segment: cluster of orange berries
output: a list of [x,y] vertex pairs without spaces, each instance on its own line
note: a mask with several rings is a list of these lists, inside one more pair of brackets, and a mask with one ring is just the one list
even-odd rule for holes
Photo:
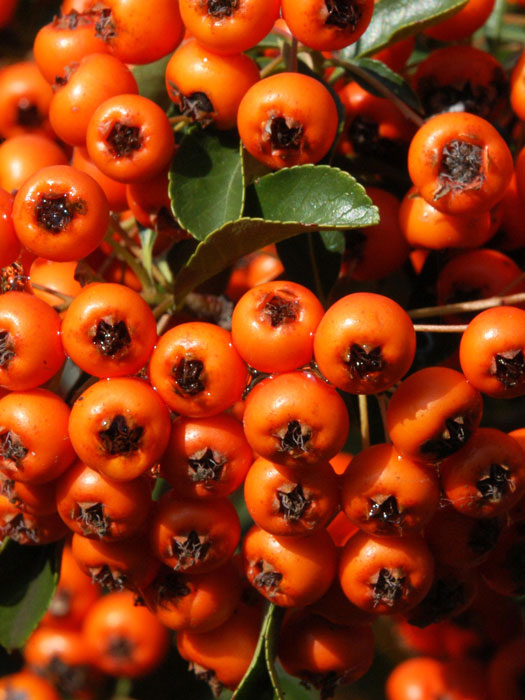
[[[525,55],[516,63],[509,81],[497,59],[466,44],[439,48],[420,63],[410,80],[427,119],[418,130],[395,105],[351,82],[326,87],[339,51],[360,39],[373,19],[374,0],[207,0],[63,0],[60,14],[37,33],[33,58],[0,69],[0,360],[0,536],[28,546],[67,540],[57,595],[23,652],[29,670],[0,680],[0,700],[20,691],[29,700],[56,700],[56,692],[83,700],[92,696],[105,674],[135,677],[150,672],[163,658],[173,629],[179,653],[215,692],[239,686],[259,641],[264,600],[287,609],[277,650],[282,668],[327,697],[367,673],[374,656],[373,622],[385,614],[408,650],[428,656],[398,665],[387,682],[388,700],[406,700],[409,689],[457,699],[506,700],[522,697],[524,633],[513,597],[524,595],[525,428],[509,432],[481,425],[485,396],[502,400],[525,396],[525,312],[520,304],[485,309],[462,327],[458,358],[408,374],[416,356],[416,333],[411,315],[386,295],[364,292],[346,294],[347,285],[384,279],[409,260],[416,286],[423,283],[425,261],[443,253],[431,292],[439,304],[525,291],[520,268],[512,256],[525,244],[525,148],[514,154],[492,122],[513,135],[525,117]],[[167,171],[178,148],[174,128],[194,123],[223,131],[236,128],[247,152],[271,169],[320,162],[334,146],[334,157],[405,162],[413,185],[400,200],[375,182],[365,188],[382,219],[377,226],[348,231],[335,302],[327,310],[308,288],[289,281],[262,282],[256,263],[267,261],[271,278],[284,274],[273,248],[238,263],[226,288],[234,306],[230,330],[201,320],[164,316],[160,324],[139,271],[140,243],[135,222],[156,232],[154,255],[189,236],[172,217]],[[323,71],[324,81],[290,70],[262,77],[257,62],[246,54],[272,31],[335,62]],[[495,0],[470,0],[459,13],[424,32],[434,40],[463,40],[486,21]],[[368,395],[377,396],[386,441],[369,446],[363,424],[363,450],[353,458],[345,452],[358,394],[363,422]],[[164,70],[172,117],[140,91],[130,65],[148,64],[171,55]],[[415,43],[408,38],[374,56],[401,72]],[[240,501],[255,524],[244,532],[235,502]],[[488,650],[489,674],[469,657]],[[463,308],[446,309],[445,320],[461,324]],[[16,2],[2,3],[0,26],[12,15]],[[84,381],[71,387],[64,378],[75,367]],[[268,49],[268,65],[277,69],[283,56]],[[340,136],[337,100],[346,112]]]
[[[166,627],[177,630],[178,650],[218,685],[235,688],[249,664],[258,639],[261,599],[247,600],[245,578],[263,597],[280,606],[300,609],[284,625],[280,654],[283,667],[328,695],[335,685],[358,679],[372,663],[374,645],[370,622],[381,614],[401,614],[413,624],[431,624],[464,610],[474,599],[478,566],[487,584],[506,596],[523,590],[523,572],[513,564],[512,551],[520,547],[525,471],[522,430],[512,435],[479,426],[483,407],[479,388],[498,397],[525,394],[525,374],[515,359],[522,310],[506,306],[479,314],[464,333],[463,342],[477,332],[474,358],[468,346],[464,353],[482,379],[442,367],[427,367],[401,382],[390,400],[385,419],[391,443],[366,448],[341,470],[330,464],[346,443],[349,426],[348,408],[336,389],[353,394],[381,394],[392,389],[412,366],[416,344],[414,327],[407,313],[388,297],[367,293],[348,294],[324,312],[318,298],[299,284],[276,281],[254,287],[240,298],[233,312],[231,332],[204,322],[181,323],[157,337],[154,316],[139,294],[123,286],[104,283],[88,284],[69,306],[62,320],[48,304],[26,292],[9,292],[0,298],[2,337],[1,385],[10,391],[0,400],[2,533],[25,545],[56,541],[72,530],[72,556],[92,580],[111,590],[133,589]],[[58,395],[40,386],[65,362],[64,352],[93,379],[70,408]],[[317,658],[305,669],[307,650],[295,640],[311,635],[337,638],[338,660],[329,670]],[[150,662],[129,673],[130,660],[115,641],[118,635],[98,629],[100,661],[92,662],[106,672],[112,648],[122,662],[109,667],[132,674],[150,669]],[[232,559],[242,537],[238,514],[228,497],[243,484],[246,507],[255,524],[242,538],[242,565]],[[499,342],[482,349],[485,332],[475,330],[487,316]],[[159,475],[172,487],[153,503],[152,484]],[[235,651],[236,665],[219,665],[227,638]],[[135,376],[147,364],[147,379]],[[440,509],[440,490],[449,504]]]

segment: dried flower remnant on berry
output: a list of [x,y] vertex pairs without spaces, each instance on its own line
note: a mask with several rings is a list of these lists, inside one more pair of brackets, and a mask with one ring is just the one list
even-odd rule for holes
[[393,607],[403,596],[408,585],[407,578],[403,571],[400,569],[391,570],[383,567],[379,571],[371,580],[369,584],[372,590],[373,602],[373,608],[380,604],[384,604],[389,607]]
[[285,520],[292,522],[300,520],[308,509],[312,501],[304,493],[301,483],[293,485],[291,489],[287,490],[281,489],[277,489],[277,496],[279,503],[279,512],[283,514]]
[[[173,375],[176,383],[175,392],[182,396],[187,395],[194,395],[200,393],[205,390],[205,385],[201,379],[201,375],[204,369],[204,363],[199,360],[189,360],[183,357],[173,369]],[[178,386],[181,391],[177,390]]]
[[126,350],[131,343],[131,338],[126,323],[123,321],[106,320],[102,319],[98,322],[92,342],[104,356],[113,357]]
[[470,190],[478,190],[482,187],[485,177],[483,166],[483,150],[481,146],[457,139],[446,144],[442,151],[442,155],[439,173],[439,187],[433,198],[438,199],[454,191]]
[[177,561],[174,568],[176,570],[182,570],[190,568],[200,561],[204,560],[212,544],[206,536],[200,536],[195,530],[191,530],[186,537],[173,537],[171,545],[171,550],[168,555],[171,557],[176,557]]
[[103,447],[109,455],[125,454],[129,454],[140,449],[141,439],[145,428],[141,426],[130,427],[124,416],[119,414],[112,419],[111,423],[107,429],[99,431],[98,435]]
[[224,467],[227,461],[225,457],[210,448],[207,448],[196,453],[188,458],[188,470],[191,480],[198,483],[213,481],[220,481]]
[[116,121],[112,127],[105,140],[112,155],[118,158],[130,157],[134,151],[141,150],[143,143],[140,127],[126,124]]

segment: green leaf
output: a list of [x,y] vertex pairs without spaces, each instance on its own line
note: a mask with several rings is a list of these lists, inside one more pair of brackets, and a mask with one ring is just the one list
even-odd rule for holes
[[59,557],[61,549],[61,542],[42,546],[22,546],[9,539],[0,555],[0,644],[9,651],[23,646],[40,621],[47,609],[57,585],[59,573]]
[[132,71],[138,85],[140,95],[144,96],[155,102],[165,110],[172,104],[167,92],[165,82],[165,78],[166,68],[172,54],[170,54],[154,62],[148,64],[135,66]]
[[171,488],[170,484],[164,479],[161,477],[156,477],[155,484],[153,488],[152,495],[152,500],[155,502],[159,501],[162,496]]
[[283,224],[279,222],[271,222],[260,219],[243,218],[236,221],[228,223],[208,236],[205,241],[199,243],[192,255],[179,269],[174,278],[174,291],[176,302],[180,303],[184,298],[186,294],[204,282],[209,278],[233,264],[241,257],[268,245],[309,230],[314,230],[311,226],[299,224]]
[[525,44],[525,27],[518,26],[514,25],[503,25],[501,28],[499,37],[500,41],[510,42],[514,42],[518,43],[522,45]]
[[[370,93],[379,97],[385,97],[385,93],[377,89],[373,83],[379,83],[391,93],[417,112],[423,113],[422,107],[416,94],[402,76],[396,73],[380,60],[366,58],[355,59],[347,63],[347,68],[357,82],[366,90]],[[352,69],[354,66],[360,70],[353,72]]]
[[321,231],[320,235],[325,247],[328,251],[342,255],[345,250],[345,237],[343,231]]
[[504,21],[504,16],[506,8],[506,0],[496,0],[493,10],[487,21],[483,26],[482,31],[488,38],[495,41],[499,40]]
[[[342,254],[328,250],[319,232],[312,232],[289,238],[277,244],[277,252],[285,268],[286,279],[300,284],[308,288],[325,304],[328,296],[339,275]],[[334,233],[342,235],[344,247],[344,234],[340,232],[327,232],[331,237]]]
[[252,216],[262,218],[272,222],[293,223],[320,229],[347,228],[366,226],[378,223],[379,219],[377,208],[373,206],[363,187],[347,172],[325,165],[303,165],[283,169],[265,176],[256,181],[247,193],[248,205],[252,210]]
[[254,182],[264,176],[273,172],[270,168],[253,157],[246,149],[241,142],[240,146],[241,150],[241,154],[243,178],[243,183],[245,188],[249,187]]
[[142,262],[143,266],[147,273],[151,284],[153,284],[152,266],[153,256],[153,249],[157,234],[153,229],[140,229],[139,235],[141,242]]
[[[314,690],[308,691],[302,684],[301,680],[286,673],[279,668],[279,676],[283,693],[285,697],[285,700],[311,700],[319,697],[318,692]],[[354,700],[354,696],[349,696],[347,700]]]
[[274,665],[276,654],[276,649],[280,626],[286,610],[270,603],[262,624],[258,644],[252,661],[243,679],[232,696],[232,700],[273,700],[284,700]]
[[208,234],[229,221],[239,218],[242,214],[244,198],[242,167],[239,145],[239,138],[236,132],[220,132],[195,128],[184,137],[173,160],[170,172],[170,186],[169,190],[173,213],[181,226],[199,240],[204,240]]
[[[253,208],[267,218],[244,217],[225,224],[207,236],[205,240],[199,243],[189,258],[179,259],[180,266],[173,265],[175,298],[179,304],[187,293],[244,256],[265,246],[305,232],[312,232],[322,228],[331,232],[335,228],[363,227],[377,223],[379,219],[378,212],[363,188],[348,173],[328,166],[299,166],[263,176],[250,189]],[[277,220],[269,219],[273,215]]]
[[343,58],[361,57],[373,54],[401,40],[417,34],[427,27],[445,20],[461,9],[469,0],[382,0],[375,5],[371,21],[366,31],[356,44],[342,50],[339,55]]

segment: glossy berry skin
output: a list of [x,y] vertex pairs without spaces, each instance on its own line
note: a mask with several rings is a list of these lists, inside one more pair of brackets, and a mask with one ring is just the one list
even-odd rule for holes
[[309,363],[313,353],[313,342],[315,331],[324,314],[322,304],[313,293],[301,285],[292,282],[272,281],[252,288],[244,294],[235,306],[232,318],[232,337],[233,343],[246,363],[257,370],[270,373],[291,371]]
[[246,438],[255,452],[268,460],[287,467],[300,469],[314,467],[319,461],[332,459],[342,448],[348,432],[349,420],[345,404],[334,389],[311,372],[290,372],[271,377],[256,385],[247,398],[243,421]]
[[78,260],[92,252],[103,240],[109,219],[109,209],[107,199],[100,185],[90,176],[68,165],[57,165],[43,168],[25,181],[18,191],[13,204],[13,219],[17,235],[24,246],[34,254],[51,260],[60,261]]
[[363,532],[359,532],[348,540],[343,550],[340,561],[339,576],[343,591],[352,603],[369,612],[388,615],[405,612],[419,603],[429,591],[434,576],[434,565],[432,557],[422,537],[415,535],[404,537],[375,538]]
[[487,309],[476,315],[463,334],[460,343],[460,361],[462,370],[469,382],[480,391],[495,398],[511,398],[522,395],[525,391],[525,364],[524,360],[525,344],[525,311],[519,308],[510,306],[504,306]]
[[101,378],[106,377],[132,375],[139,371],[147,362],[157,339],[155,318],[149,307],[139,294],[123,285],[104,283],[89,286],[78,295],[68,308],[62,324],[62,338],[65,350],[77,365],[90,374]]
[[74,449],[81,460],[111,479],[122,481],[135,479],[156,463],[163,453],[169,437],[170,421],[168,409],[156,392],[145,382],[139,379],[126,377],[116,377],[99,381],[88,388],[74,403],[69,420],[69,432]]
[[273,169],[309,163],[317,163],[328,151],[336,135],[338,120],[337,110],[334,100],[322,83],[304,74],[284,72],[271,76],[259,81],[248,90],[240,103],[237,118],[237,125],[241,139],[248,152],[258,160]]
[[441,211],[423,198],[416,187],[412,187],[405,196],[401,204],[399,212],[399,222],[403,235],[410,246],[434,250],[441,250],[449,248],[471,248],[482,245],[491,237],[491,215],[488,210],[480,212],[476,211],[464,216],[459,216]]
[[461,215],[488,210],[502,198],[513,174],[513,163],[510,151],[504,140],[490,123],[475,115],[464,112],[456,112],[437,115],[427,120],[414,136],[410,145],[408,157],[408,166],[411,179],[423,198],[438,210],[450,214]]
[[[31,290],[35,296],[41,299],[57,310],[62,311],[63,299],[50,290],[75,298],[82,290],[83,286],[78,280],[85,281],[84,273],[88,274],[85,266],[81,263],[75,261],[63,262],[50,261],[43,258],[35,258],[31,265],[29,273]],[[49,289],[50,291],[45,291],[38,286]]]
[[10,478],[4,473],[0,473],[0,494],[8,499],[10,503],[26,513],[33,515],[50,515],[56,512],[56,480],[51,481],[40,484],[36,484],[28,482],[16,481]]
[[69,69],[69,76],[66,85],[58,85],[50,106],[49,116],[50,122],[56,134],[65,142],[74,146],[85,146],[87,128],[91,117],[100,104],[111,97],[125,93],[132,94],[138,93],[138,86],[130,69],[116,57],[102,53],[86,55],[78,64]]
[[266,598],[271,602],[284,607],[302,607],[310,604],[324,595],[335,578],[337,566],[337,551],[328,534],[322,529],[307,537],[276,537],[254,525],[245,536],[243,542],[243,557],[246,575],[251,584]]
[[194,40],[190,40],[177,49],[171,58],[166,68],[166,86],[169,97],[178,107],[181,113],[204,126],[213,123],[220,131],[235,128],[237,117],[237,113],[240,102],[247,90],[259,80],[259,69],[254,60],[244,54],[236,54],[225,56],[218,55],[205,49]]
[[260,633],[261,620],[260,609],[256,608],[241,601],[233,614],[220,626],[207,632],[194,632],[190,630],[183,630],[178,633],[176,639],[177,648],[180,655],[189,662],[203,669],[210,684],[216,692],[221,692],[224,687],[234,690],[239,684],[247,671],[256,649]]
[[12,263],[17,259],[21,249],[21,245],[16,235],[13,223],[12,217],[13,197],[4,189],[0,188],[0,267],[4,267]]
[[168,636],[167,631],[157,618],[145,607],[134,605],[134,596],[130,591],[112,592],[100,598],[91,608],[86,616],[83,629],[86,643],[93,656],[94,663],[98,669],[110,675],[136,677],[149,673],[162,661],[168,648]]
[[[144,528],[139,528],[134,534],[123,539],[117,539],[92,537],[92,532],[85,536],[75,531],[71,540],[71,551],[77,566],[97,590],[115,591],[127,589],[139,592],[151,583],[160,569],[161,564],[152,554],[147,539],[144,535]],[[143,489],[146,484],[141,483]]]
[[0,386],[9,390],[20,391],[34,388],[45,383],[58,371],[65,361],[65,357],[60,336],[60,319],[56,311],[43,301],[32,295],[25,292],[9,292],[0,296],[0,332],[1,344],[0,369]]
[[329,463],[320,461],[314,468],[296,474],[298,470],[290,470],[259,457],[251,466],[245,479],[244,490],[246,506],[255,523],[268,532],[276,536],[306,536],[326,525],[336,512],[339,500],[338,480]]
[[354,0],[341,5],[329,4],[322,0],[282,0],[282,14],[293,36],[307,46],[319,51],[334,51],[355,43],[366,30],[371,20],[374,7],[374,0]]
[[53,139],[40,134],[30,133],[15,136],[5,140],[0,146],[0,186],[8,192],[12,192],[19,189],[24,182],[42,168],[53,165],[66,165],[68,160],[64,151]]
[[172,571],[166,567],[161,570],[155,579],[143,592],[146,604],[168,628],[178,631],[183,630],[194,632],[208,632],[218,627],[228,620],[234,613],[240,601],[242,592],[240,576],[235,566],[230,560],[208,573],[188,575]]
[[153,518],[150,533],[151,544],[154,555],[173,570],[183,573],[195,574],[208,573],[225,563],[233,554],[239,543],[241,532],[240,522],[236,510],[227,498],[207,499],[181,499],[173,490],[165,493],[157,505]]
[[308,607],[307,610],[315,615],[322,617],[336,625],[342,625],[350,627],[358,626],[365,626],[376,619],[375,615],[356,606],[344,595],[337,575],[332,584],[328,590],[323,596]]
[[145,522],[149,514],[151,505],[151,494],[150,485],[146,477],[122,482],[113,481],[81,462],[77,462],[61,477],[57,485],[57,512],[71,530],[79,534],[107,541],[126,539],[137,532]]
[[377,159],[398,162],[406,162],[406,150],[414,133],[414,125],[410,123],[394,103],[386,98],[371,94],[353,80],[340,88],[337,93],[345,110],[345,123],[342,134],[337,146],[338,151],[344,154],[353,155],[369,156]]
[[218,54],[235,54],[246,50],[254,46],[270,32],[279,15],[280,9],[280,0],[247,0],[241,5],[202,2],[198,0],[179,0],[180,11],[183,22],[186,27],[202,46]]
[[446,697],[452,700],[488,700],[486,677],[483,667],[477,662],[469,660],[457,660],[444,662],[437,659],[422,656],[405,660],[396,666],[387,679],[386,688],[386,694],[387,700],[430,700],[431,698]]
[[375,536],[405,536],[411,533],[416,534],[430,519],[439,506],[439,481],[436,473],[400,455],[391,444],[378,444],[364,450],[354,457],[343,478],[341,501],[342,508],[349,519],[361,529]]
[[200,418],[180,417],[173,422],[169,442],[161,462],[160,475],[169,482],[180,496],[191,498],[214,498],[231,494],[242,484],[253,459],[253,453],[244,435],[242,424],[229,413],[221,413],[210,417]]
[[77,169],[86,173],[96,180],[103,190],[107,198],[110,210],[114,213],[123,211],[129,208],[126,196],[126,185],[104,174],[91,160],[85,147],[75,147],[73,150],[72,165]]
[[302,611],[296,611],[285,621],[279,640],[279,660],[288,674],[301,678],[304,683],[310,683],[321,691],[352,683],[364,675],[372,664],[374,653],[374,638],[371,627],[365,624],[350,626],[336,624],[316,615]]
[[96,108],[88,124],[86,134],[86,147],[91,159],[100,170],[109,177],[120,182],[129,183],[147,180],[159,174],[168,166],[175,151],[175,146],[172,128],[164,111],[152,100],[137,94],[122,94],[107,99]]
[[0,541],[4,542],[7,537],[20,545],[27,546],[42,545],[61,540],[67,535],[67,528],[56,512],[46,515],[35,515],[24,511],[9,501],[7,497],[0,495]]
[[162,58],[174,50],[183,38],[184,30],[177,2],[169,0],[155,0],[145,3],[140,0],[106,0],[101,8],[97,0],[89,0],[88,9],[93,9],[98,25],[98,35],[106,42],[112,53],[124,63],[135,64],[147,64]]
[[481,395],[465,378],[460,372],[445,367],[427,367],[411,375],[401,383],[391,399],[387,411],[387,425],[390,438],[399,452],[414,460],[426,462],[433,462],[441,460],[460,449],[469,439],[478,427],[481,420],[483,405]]
[[456,41],[469,37],[485,23],[494,7],[495,0],[470,0],[459,11],[447,19],[426,29],[424,33],[433,38],[445,41]]
[[374,394],[385,390],[398,381],[410,369],[415,353],[415,334],[412,322],[402,307],[386,296],[370,293],[354,293],[341,298],[327,310],[317,329],[314,341],[314,355],[319,368],[325,377],[339,389],[356,394]]
[[95,31],[96,17],[88,13],[84,14],[62,11],[59,15],[55,16],[52,21],[40,28],[33,42],[33,53],[40,72],[51,86],[58,85],[67,79],[66,75],[69,66],[79,63],[84,57],[94,53],[100,54],[109,52],[109,47]]
[[[172,411],[191,417],[207,417],[224,411],[240,399],[247,382],[247,368],[231,341],[231,335],[229,331],[210,323],[198,322],[189,322],[178,325],[166,332],[159,340],[151,356],[149,367],[149,377],[152,385]],[[228,381],[224,381],[226,371],[228,375]]]
[[521,119],[525,118],[525,51],[520,57],[513,70],[511,76],[511,81],[510,102],[513,110],[520,120]]
[[441,466],[441,481],[442,487],[451,505],[465,515],[477,518],[492,518],[505,513],[518,502],[525,490],[525,453],[518,441],[502,431],[491,428],[479,428],[464,448],[444,461]]
[[23,134],[34,133],[43,135],[52,136],[52,131],[49,124],[48,116],[49,106],[53,95],[51,86],[46,81],[33,61],[17,61],[3,67],[0,77],[0,135],[5,139]]
[[49,483],[61,475],[74,462],[75,454],[68,433],[69,407],[61,398],[52,392],[40,387],[22,392],[10,392],[0,400],[0,435],[1,447],[0,470],[10,479],[35,485]]

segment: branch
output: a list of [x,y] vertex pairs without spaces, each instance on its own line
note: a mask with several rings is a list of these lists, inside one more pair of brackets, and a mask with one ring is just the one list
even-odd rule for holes
[[413,319],[417,319],[433,317],[449,314],[473,311],[478,311],[498,306],[519,304],[525,302],[525,293],[519,293],[517,294],[502,296],[496,296],[474,301],[420,308],[408,311],[408,315]]

